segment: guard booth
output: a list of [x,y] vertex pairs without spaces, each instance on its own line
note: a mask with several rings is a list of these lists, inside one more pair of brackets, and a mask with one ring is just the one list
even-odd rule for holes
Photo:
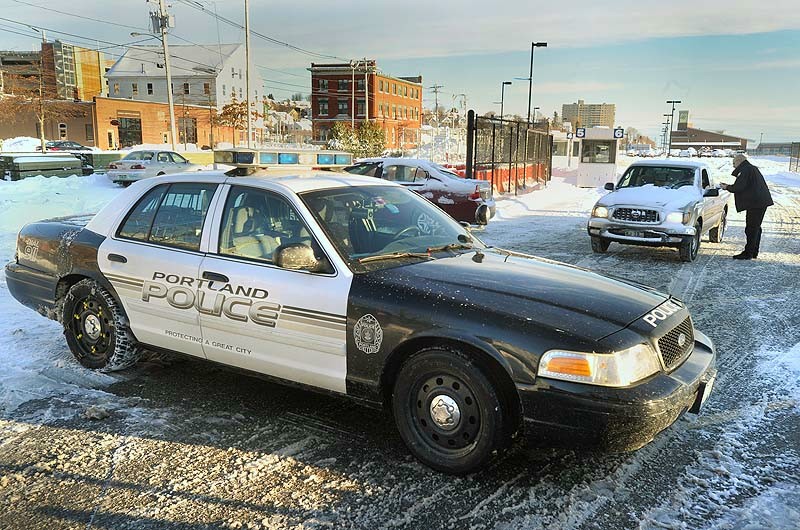
[[577,128],[574,136],[580,140],[580,151],[577,173],[577,187],[601,187],[608,182],[615,182],[617,174],[617,157],[619,140],[624,136],[624,129],[620,128],[613,129],[606,127],[595,127],[591,128]]

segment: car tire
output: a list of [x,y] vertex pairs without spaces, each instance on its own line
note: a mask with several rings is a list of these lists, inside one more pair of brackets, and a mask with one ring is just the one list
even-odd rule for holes
[[506,414],[497,389],[481,368],[469,357],[458,351],[431,348],[417,353],[403,364],[393,389],[392,406],[395,421],[401,437],[412,454],[423,463],[436,470],[452,474],[465,474],[476,470],[485,465],[495,451],[504,446]]
[[67,343],[74,356],[84,367],[105,372],[121,370],[134,365],[141,357],[141,350],[128,326],[128,320],[121,306],[110,293],[94,280],[84,279],[71,287],[64,298],[62,308],[62,322]]
[[709,238],[711,242],[716,243],[722,243],[727,223],[727,210],[724,210],[721,217],[720,223],[715,227],[709,231]]
[[607,239],[597,236],[591,236],[591,245],[593,252],[598,253],[605,253],[608,249],[611,242]]
[[680,244],[679,251],[681,261],[686,262],[692,262],[697,258],[699,251],[701,239],[701,227],[699,224],[695,226],[696,234],[693,236],[686,236]]

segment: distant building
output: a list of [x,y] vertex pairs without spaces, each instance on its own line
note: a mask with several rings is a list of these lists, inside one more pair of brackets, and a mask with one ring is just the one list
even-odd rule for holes
[[40,76],[40,64],[41,56],[40,52],[34,51],[27,52],[13,51],[0,51],[0,93],[6,93],[11,94],[23,89],[27,90],[30,85],[37,84]]
[[[375,60],[353,66],[347,63],[331,64],[312,64],[310,68],[312,93],[311,114],[313,125],[313,137],[316,142],[328,141],[331,127],[337,122],[351,122],[354,115],[356,124],[365,120],[378,122],[386,133],[386,148],[412,148],[418,145],[420,128],[422,121],[422,77],[395,77],[379,72]],[[355,89],[350,85],[355,79]]]
[[772,143],[762,142],[754,149],[749,150],[750,154],[761,156],[784,156],[789,157],[792,153],[792,143],[788,142],[784,143]]
[[599,126],[605,126],[613,129],[615,123],[615,104],[609,104],[605,103],[597,104],[586,104],[583,99],[575,103],[562,105],[562,121],[571,123],[573,128],[582,127],[589,128]]
[[[235,97],[240,101],[246,100],[246,61],[244,48],[240,43],[202,46],[190,45],[170,45],[172,89],[175,104],[212,106],[220,109]],[[151,102],[167,102],[166,80],[163,55],[161,46],[138,46],[129,48],[106,74],[108,82],[108,97]],[[262,81],[255,68],[251,68],[251,101],[257,101],[264,95],[261,89]]]
[[670,149],[675,149],[684,150],[691,147],[699,151],[704,148],[713,149],[723,149],[746,150],[748,139],[726,134],[724,132],[708,131],[691,127],[688,127],[684,130],[673,130],[671,136]]

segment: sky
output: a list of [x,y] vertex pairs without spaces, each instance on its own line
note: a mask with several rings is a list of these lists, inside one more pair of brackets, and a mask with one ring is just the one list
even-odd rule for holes
[[[424,86],[442,85],[440,104],[452,105],[455,94],[466,94],[469,107],[480,113],[499,110],[501,81],[511,80],[513,84],[505,90],[505,111],[525,116],[527,110],[528,82],[515,79],[528,77],[531,41],[546,41],[549,47],[536,49],[533,101],[546,116],[561,111],[561,105],[582,99],[589,103],[615,103],[618,126],[633,127],[652,136],[658,135],[669,98],[683,101],[677,109],[689,111],[692,125],[758,140],[763,132],[764,141],[800,141],[800,11],[795,0],[573,0],[564,3],[538,0],[416,0],[394,1],[250,0],[251,28],[261,34],[306,50],[301,52],[256,36],[252,38],[254,63],[259,65],[266,91],[281,99],[295,92],[310,92],[309,64],[365,57],[377,60],[380,69],[394,76],[423,75]],[[38,44],[35,30],[46,29],[47,37],[120,54],[125,50],[111,45],[138,42],[145,38],[129,36],[131,31],[146,32],[149,6],[142,0],[72,0],[68,3],[39,0],[0,0],[0,49],[31,50]],[[170,0],[169,10],[177,20],[169,41],[177,44],[243,42],[243,31],[209,15],[214,12],[240,24],[244,17],[244,0]],[[433,107],[433,91],[425,89],[424,106]]]

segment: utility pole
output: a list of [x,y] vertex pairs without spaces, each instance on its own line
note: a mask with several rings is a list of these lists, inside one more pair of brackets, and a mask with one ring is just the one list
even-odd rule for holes
[[151,19],[153,23],[153,30],[160,33],[162,46],[165,62],[165,70],[170,121],[170,139],[172,150],[176,150],[176,125],[171,70],[171,62],[169,52],[167,36],[168,29],[174,26],[174,23],[167,11],[165,0],[159,0],[158,13],[151,13]]
[[438,94],[440,89],[444,87],[443,85],[435,84],[428,88],[434,92],[435,100],[434,115],[436,122],[436,126],[433,145],[434,143],[434,157],[436,154],[436,148],[438,140],[439,132],[438,99]]
[[667,104],[671,104],[672,106],[670,115],[669,132],[669,140],[667,148],[667,158],[671,157],[670,156],[670,152],[672,143],[672,125],[674,122],[674,115],[675,105],[683,102],[679,100],[667,100]]
[[245,19],[244,23],[245,27],[245,31],[246,77],[246,89],[247,95],[246,99],[247,113],[247,147],[251,149],[252,143],[252,130],[251,107],[251,79],[250,75],[251,53],[250,39],[249,20],[249,0],[244,0],[245,14]]

